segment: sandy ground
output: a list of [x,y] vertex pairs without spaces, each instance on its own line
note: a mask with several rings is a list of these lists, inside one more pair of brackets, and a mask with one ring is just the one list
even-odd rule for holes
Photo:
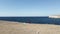
[[0,21],[0,34],[60,34],[60,25],[53,25],[49,24],[51,25],[45,24],[26,24],[15,22],[4,21]]

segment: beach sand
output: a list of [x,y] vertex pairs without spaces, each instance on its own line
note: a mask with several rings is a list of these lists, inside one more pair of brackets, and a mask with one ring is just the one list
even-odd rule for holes
[[60,34],[60,25],[56,25],[48,24],[31,24],[25,23],[27,24],[23,23],[16,22],[4,21],[0,21],[0,34]]

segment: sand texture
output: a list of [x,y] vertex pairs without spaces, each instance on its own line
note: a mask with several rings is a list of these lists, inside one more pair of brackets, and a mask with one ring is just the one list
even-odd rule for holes
[[4,21],[0,21],[0,34],[60,34],[60,25],[56,25],[46,24],[25,24],[16,22]]

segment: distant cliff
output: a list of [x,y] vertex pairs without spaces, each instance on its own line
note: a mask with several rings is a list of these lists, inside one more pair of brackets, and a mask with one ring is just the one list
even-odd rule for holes
[[55,15],[57,16],[49,16],[49,18],[60,18],[60,15]]

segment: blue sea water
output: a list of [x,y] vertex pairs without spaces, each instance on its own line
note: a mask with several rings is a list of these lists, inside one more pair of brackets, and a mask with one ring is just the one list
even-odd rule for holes
[[10,21],[21,22],[31,23],[40,24],[55,24],[60,25],[60,18],[55,18],[43,17],[0,17],[0,20]]

